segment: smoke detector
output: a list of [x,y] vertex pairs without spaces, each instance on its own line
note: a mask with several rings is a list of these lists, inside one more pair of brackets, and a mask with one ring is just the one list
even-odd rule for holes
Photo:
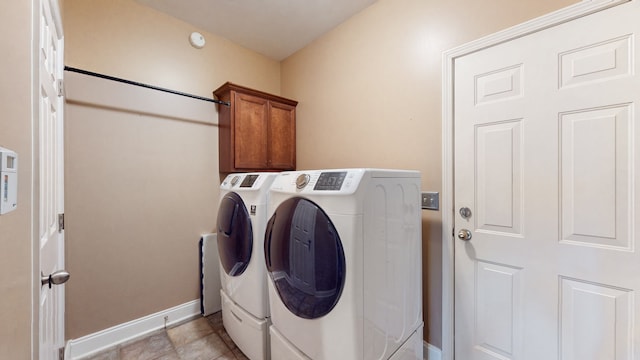
[[191,45],[195,48],[200,49],[204,47],[205,43],[205,39],[203,35],[201,33],[197,32],[192,32],[190,35],[189,40]]

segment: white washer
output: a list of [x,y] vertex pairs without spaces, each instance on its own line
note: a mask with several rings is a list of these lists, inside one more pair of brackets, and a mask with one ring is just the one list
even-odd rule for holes
[[243,353],[252,360],[265,360],[270,358],[268,329],[270,325],[263,242],[266,222],[266,206],[269,188],[278,173],[245,173],[228,175],[221,184],[219,207],[217,222],[217,237],[220,262],[222,315],[224,327],[230,336]]
[[273,359],[355,360],[370,359],[422,359],[422,296],[420,174],[414,171],[367,169],[340,169],[284,172],[278,175],[271,187],[268,204],[268,221],[265,236],[265,249],[271,316],[271,355]]

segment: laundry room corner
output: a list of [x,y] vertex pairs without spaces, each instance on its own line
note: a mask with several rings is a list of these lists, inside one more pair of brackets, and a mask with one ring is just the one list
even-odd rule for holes
[[[68,75],[65,136],[66,140],[66,213],[67,265],[74,278],[67,284],[66,333],[67,339],[76,339],[199,299],[198,241],[201,235],[215,230],[219,190],[217,109],[214,104],[171,94],[74,74]],[[65,40],[66,66],[212,99],[212,91],[226,81],[232,80],[275,92],[280,90],[279,63],[167,15],[127,0],[91,1],[65,0],[62,5],[63,20],[67,36]],[[195,30],[205,35],[208,43],[201,49],[191,47],[188,36]]]

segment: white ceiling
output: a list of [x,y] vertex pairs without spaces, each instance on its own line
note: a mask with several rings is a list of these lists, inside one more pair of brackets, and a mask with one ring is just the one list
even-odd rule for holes
[[378,0],[136,0],[137,2],[173,16],[197,27],[225,38],[235,43],[277,60],[281,60],[287,57],[373,3]]

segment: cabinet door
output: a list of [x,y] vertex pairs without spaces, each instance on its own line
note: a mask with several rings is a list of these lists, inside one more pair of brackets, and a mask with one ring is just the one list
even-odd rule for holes
[[270,168],[281,170],[294,170],[296,161],[295,154],[295,107],[290,105],[280,103],[272,101],[269,104],[270,121],[268,138],[269,138],[268,144],[270,163]]
[[234,131],[233,138],[235,143],[233,146],[235,151],[234,160],[234,167],[237,169],[263,169],[268,167],[268,149],[267,144],[268,122],[269,105],[266,99],[244,94],[236,93],[235,98],[235,115],[233,127]]

